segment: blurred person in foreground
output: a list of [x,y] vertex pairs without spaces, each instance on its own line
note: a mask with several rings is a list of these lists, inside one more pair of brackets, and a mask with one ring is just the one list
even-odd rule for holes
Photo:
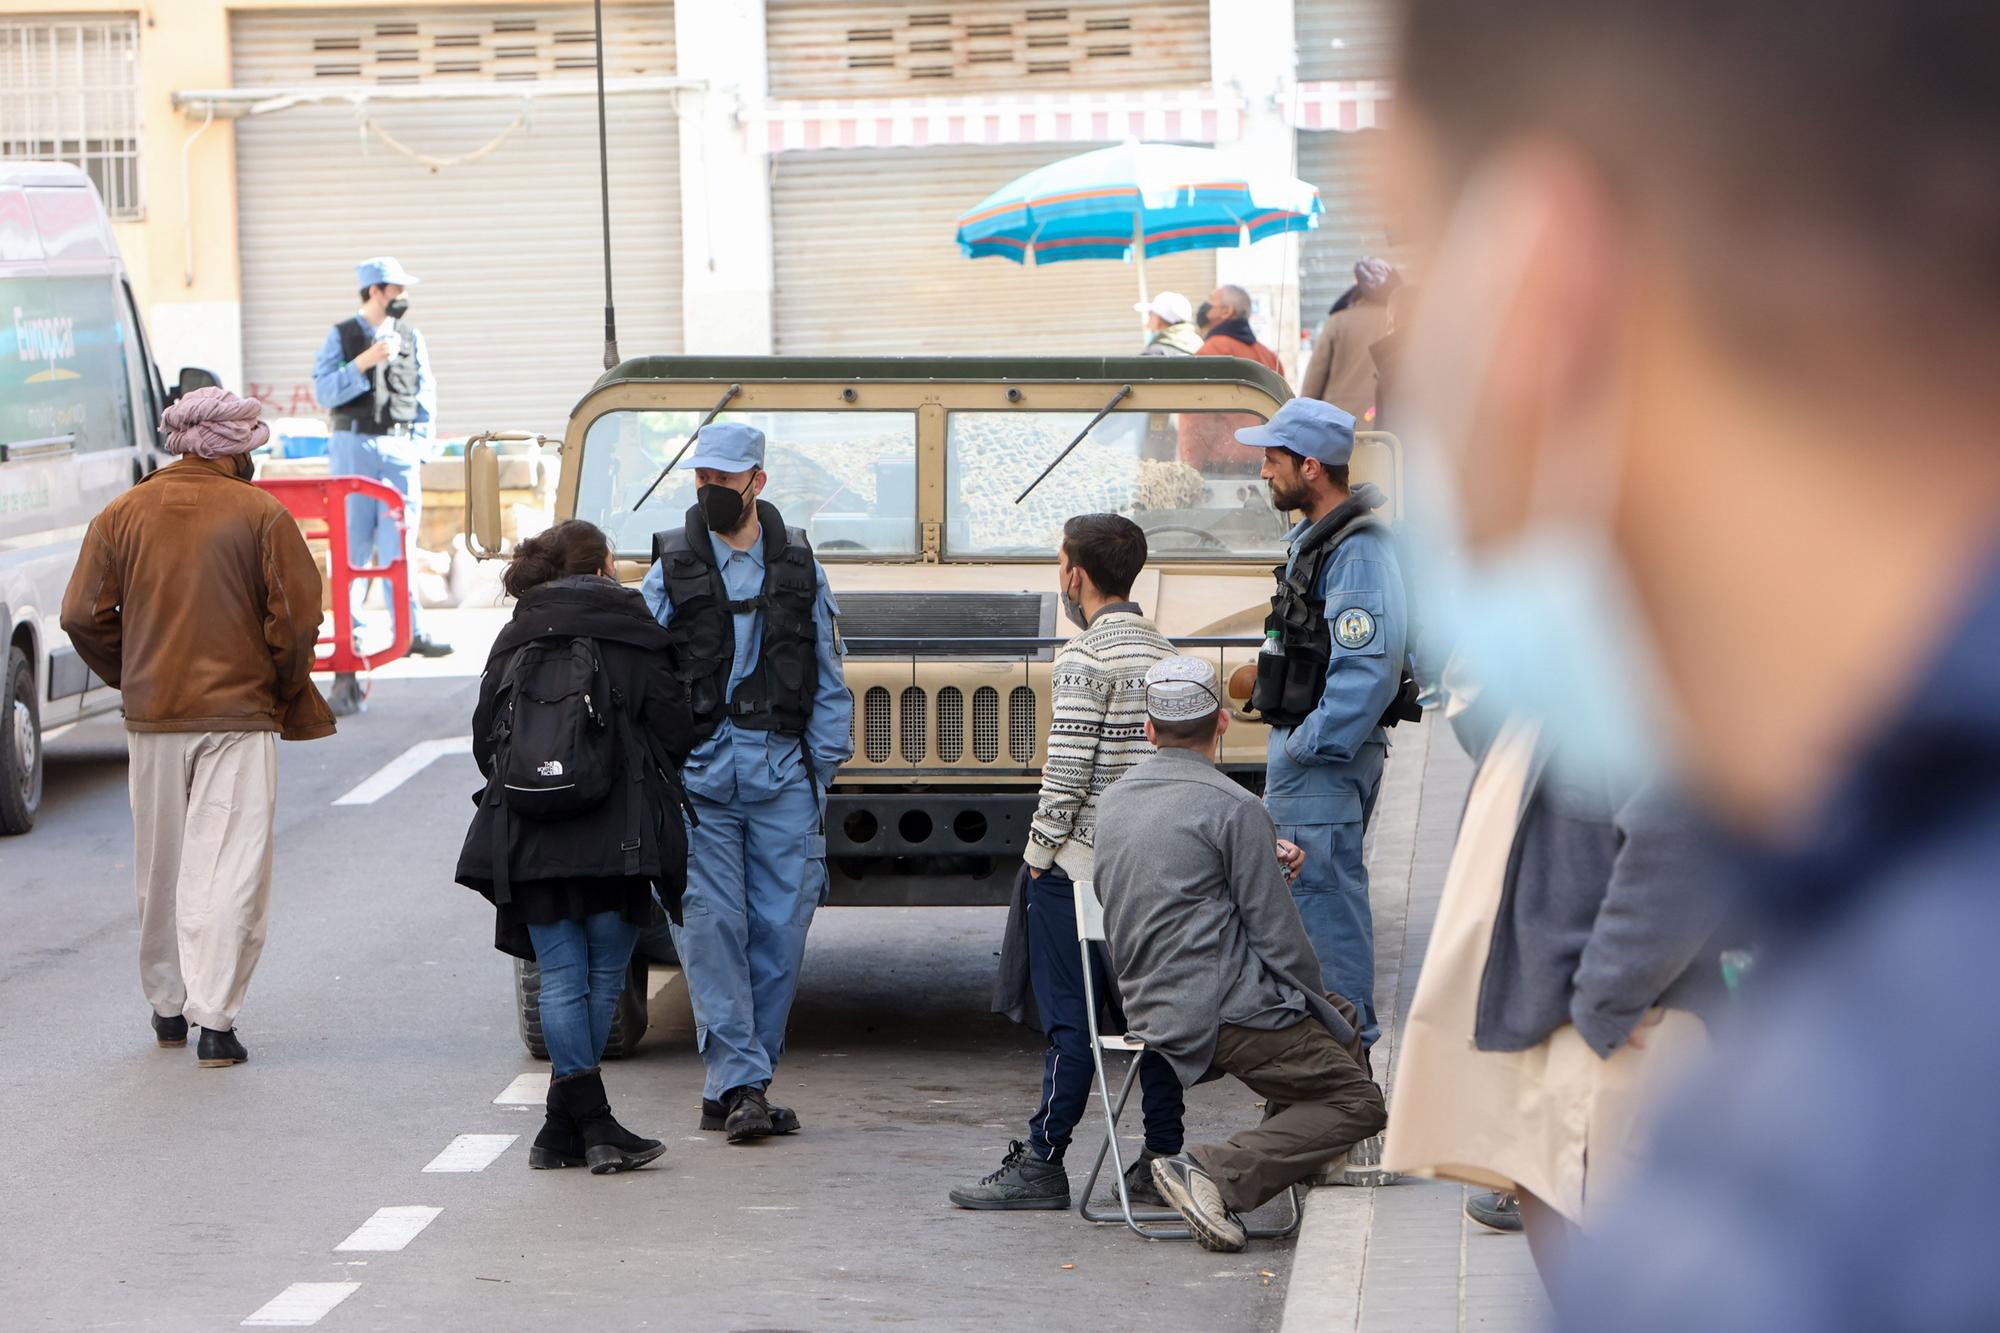
[[1621,1197],[1642,1157],[1650,1115],[1706,1045],[1708,1022],[1722,998],[1710,832],[1695,810],[1655,786],[1626,791],[1560,767],[1532,721],[1495,722],[1470,689],[1460,689],[1445,706],[1461,741],[1479,758],[1403,1038],[1382,1164],[1389,1170],[1465,1181],[1501,1192],[1468,1200],[1467,1214],[1496,1229],[1526,1229],[1538,1270],[1551,1279],[1581,1229]]
[[[1731,884],[1760,944],[1753,1010],[1660,1123],[1654,1162],[1557,1283],[1559,1316],[1574,1330],[1968,1329],[2000,1326],[2000,1269],[1990,1262],[1993,1180],[2000,1175],[2000,1014],[1990,990],[2000,939],[2000,375],[2000,79],[2000,9],[1928,0],[1659,4],[1646,0],[1409,0],[1399,89],[1398,212],[1430,256],[1404,382],[1420,468],[1424,441],[1446,465],[1424,538],[1426,615],[1463,646],[1491,687],[1593,761],[1675,773],[1735,827]],[[1871,1068],[1886,1043],[1894,1076]]]
[[1145,672],[1146,734],[1158,750],[1103,794],[1094,880],[1128,1023],[1126,1032],[1168,1063],[1184,1087],[1232,1073],[1266,1102],[1264,1121],[1221,1144],[1200,1144],[1150,1162],[1155,1184],[1204,1249],[1240,1252],[1248,1240],[1241,1217],[1335,1162],[1352,1146],[1381,1130],[1384,1097],[1368,1071],[1355,1006],[1322,988],[1318,960],[1286,881],[1299,871],[1301,848],[1282,841],[1258,798],[1215,767],[1228,720],[1214,663],[1185,656],[1158,661]]
[[89,528],[61,610],[61,625],[90,670],[123,694],[136,848],[140,973],[158,1046],[185,1047],[190,1019],[201,1028],[196,1057],[203,1068],[227,1067],[249,1059],[234,1026],[266,941],[272,883],[279,740],[311,740],[334,734],[334,717],[311,680],[321,618],[321,575],[297,523],[279,500],[254,485],[251,453],[269,438],[259,404],[216,387],[196,390],[165,411],[166,448],[181,457],[106,506]]

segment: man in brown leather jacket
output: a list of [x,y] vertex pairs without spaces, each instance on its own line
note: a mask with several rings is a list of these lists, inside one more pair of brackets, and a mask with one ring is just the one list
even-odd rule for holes
[[168,448],[184,457],[112,502],[92,523],[64,599],[61,620],[77,652],[97,675],[122,691],[128,738],[140,921],[141,977],[160,1046],[185,1046],[189,1018],[202,1028],[197,1057],[204,1068],[241,1063],[248,1057],[233,1029],[266,935],[277,784],[276,740],[331,736],[334,718],[310,679],[321,616],[321,576],[297,524],[278,500],[252,485],[249,453],[269,437],[256,405],[217,388],[197,390],[167,411]]

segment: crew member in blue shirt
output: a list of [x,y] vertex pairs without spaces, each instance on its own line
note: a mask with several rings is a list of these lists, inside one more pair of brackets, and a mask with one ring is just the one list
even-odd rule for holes
[[1289,534],[1290,553],[1279,577],[1252,703],[1270,727],[1265,800],[1281,837],[1303,849],[1305,862],[1292,889],[1322,968],[1323,986],[1356,1006],[1364,1043],[1372,1045],[1379,1032],[1373,995],[1374,953],[1364,839],[1379,794],[1387,748],[1384,716],[1399,696],[1405,659],[1408,616],[1402,575],[1388,532],[1374,512],[1386,499],[1372,484],[1350,488],[1349,463],[1354,446],[1354,418],[1331,403],[1295,397],[1267,423],[1235,432],[1238,442],[1265,450],[1262,474],[1278,511],[1301,511],[1305,517]]
[[[438,412],[436,386],[423,336],[407,322],[408,290],[420,281],[391,256],[362,261],[355,270],[362,307],[330,330],[314,363],[315,398],[329,414],[329,461],[332,475],[361,477],[390,485],[403,496],[410,550],[418,533],[422,498],[420,471]],[[355,496],[348,503],[350,559],[357,566],[389,564],[397,555],[396,532],[385,505]],[[423,632],[412,569],[408,614],[412,656],[442,657],[453,649]],[[342,711],[352,711],[357,701],[349,678],[336,685]],[[355,583],[355,619],[358,632],[369,579]]]
[[726,1131],[732,1144],[795,1131],[800,1121],[790,1108],[770,1104],[766,1094],[779,1062],[810,923],[828,888],[824,819],[826,786],[852,754],[853,700],[845,683],[835,598],[802,530],[787,528],[777,508],[759,498],[766,486],[764,434],[748,424],[722,423],[705,427],[687,464],[699,486],[682,528],[659,533],[642,593],[673,641],[677,672],[688,684],[699,742],[683,774],[696,822],[691,821],[687,889],[675,941],[689,987],[706,1074],[701,1127]]

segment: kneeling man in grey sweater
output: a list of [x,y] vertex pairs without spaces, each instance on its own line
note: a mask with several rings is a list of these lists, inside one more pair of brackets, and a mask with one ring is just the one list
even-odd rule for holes
[[1156,664],[1147,672],[1147,734],[1159,753],[1134,767],[1100,798],[1094,875],[1130,1035],[1167,1060],[1184,1086],[1232,1073],[1275,1108],[1262,1124],[1220,1145],[1196,1145],[1152,1164],[1160,1192],[1184,1215],[1196,1240],[1211,1251],[1241,1251],[1247,1238],[1240,1217],[1339,1158],[1350,1146],[1379,1132],[1386,1120],[1383,1094],[1365,1067],[1352,1004],[1319,990],[1320,967],[1286,882],[1274,826],[1261,801],[1215,768],[1215,754],[1228,725],[1215,666],[1201,659],[1174,656]]

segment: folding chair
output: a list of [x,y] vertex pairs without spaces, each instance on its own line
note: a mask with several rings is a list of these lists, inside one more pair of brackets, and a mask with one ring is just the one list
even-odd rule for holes
[[[1094,1223],[1122,1222],[1138,1235],[1150,1239],[1188,1239],[1191,1234],[1178,1211],[1134,1211],[1126,1184],[1125,1169],[1118,1143],[1118,1124],[1138,1078],[1140,1060],[1146,1045],[1123,1034],[1103,1035],[1098,1028],[1092,945],[1106,940],[1102,908],[1091,880],[1074,883],[1074,907],[1083,974],[1087,1018],[1098,1093],[1106,1115],[1107,1131],[1082,1190],[1080,1214]],[[1278,1227],[1245,1226],[1249,1239],[1281,1239],[1297,1231],[1303,1218],[1299,1185],[1288,1190],[1290,1221]],[[1093,1208],[1094,1192],[1107,1155],[1111,1158],[1119,1206],[1115,1211]],[[1103,1054],[1108,1051],[1129,1053],[1131,1057],[1115,1100],[1110,1092]]]

